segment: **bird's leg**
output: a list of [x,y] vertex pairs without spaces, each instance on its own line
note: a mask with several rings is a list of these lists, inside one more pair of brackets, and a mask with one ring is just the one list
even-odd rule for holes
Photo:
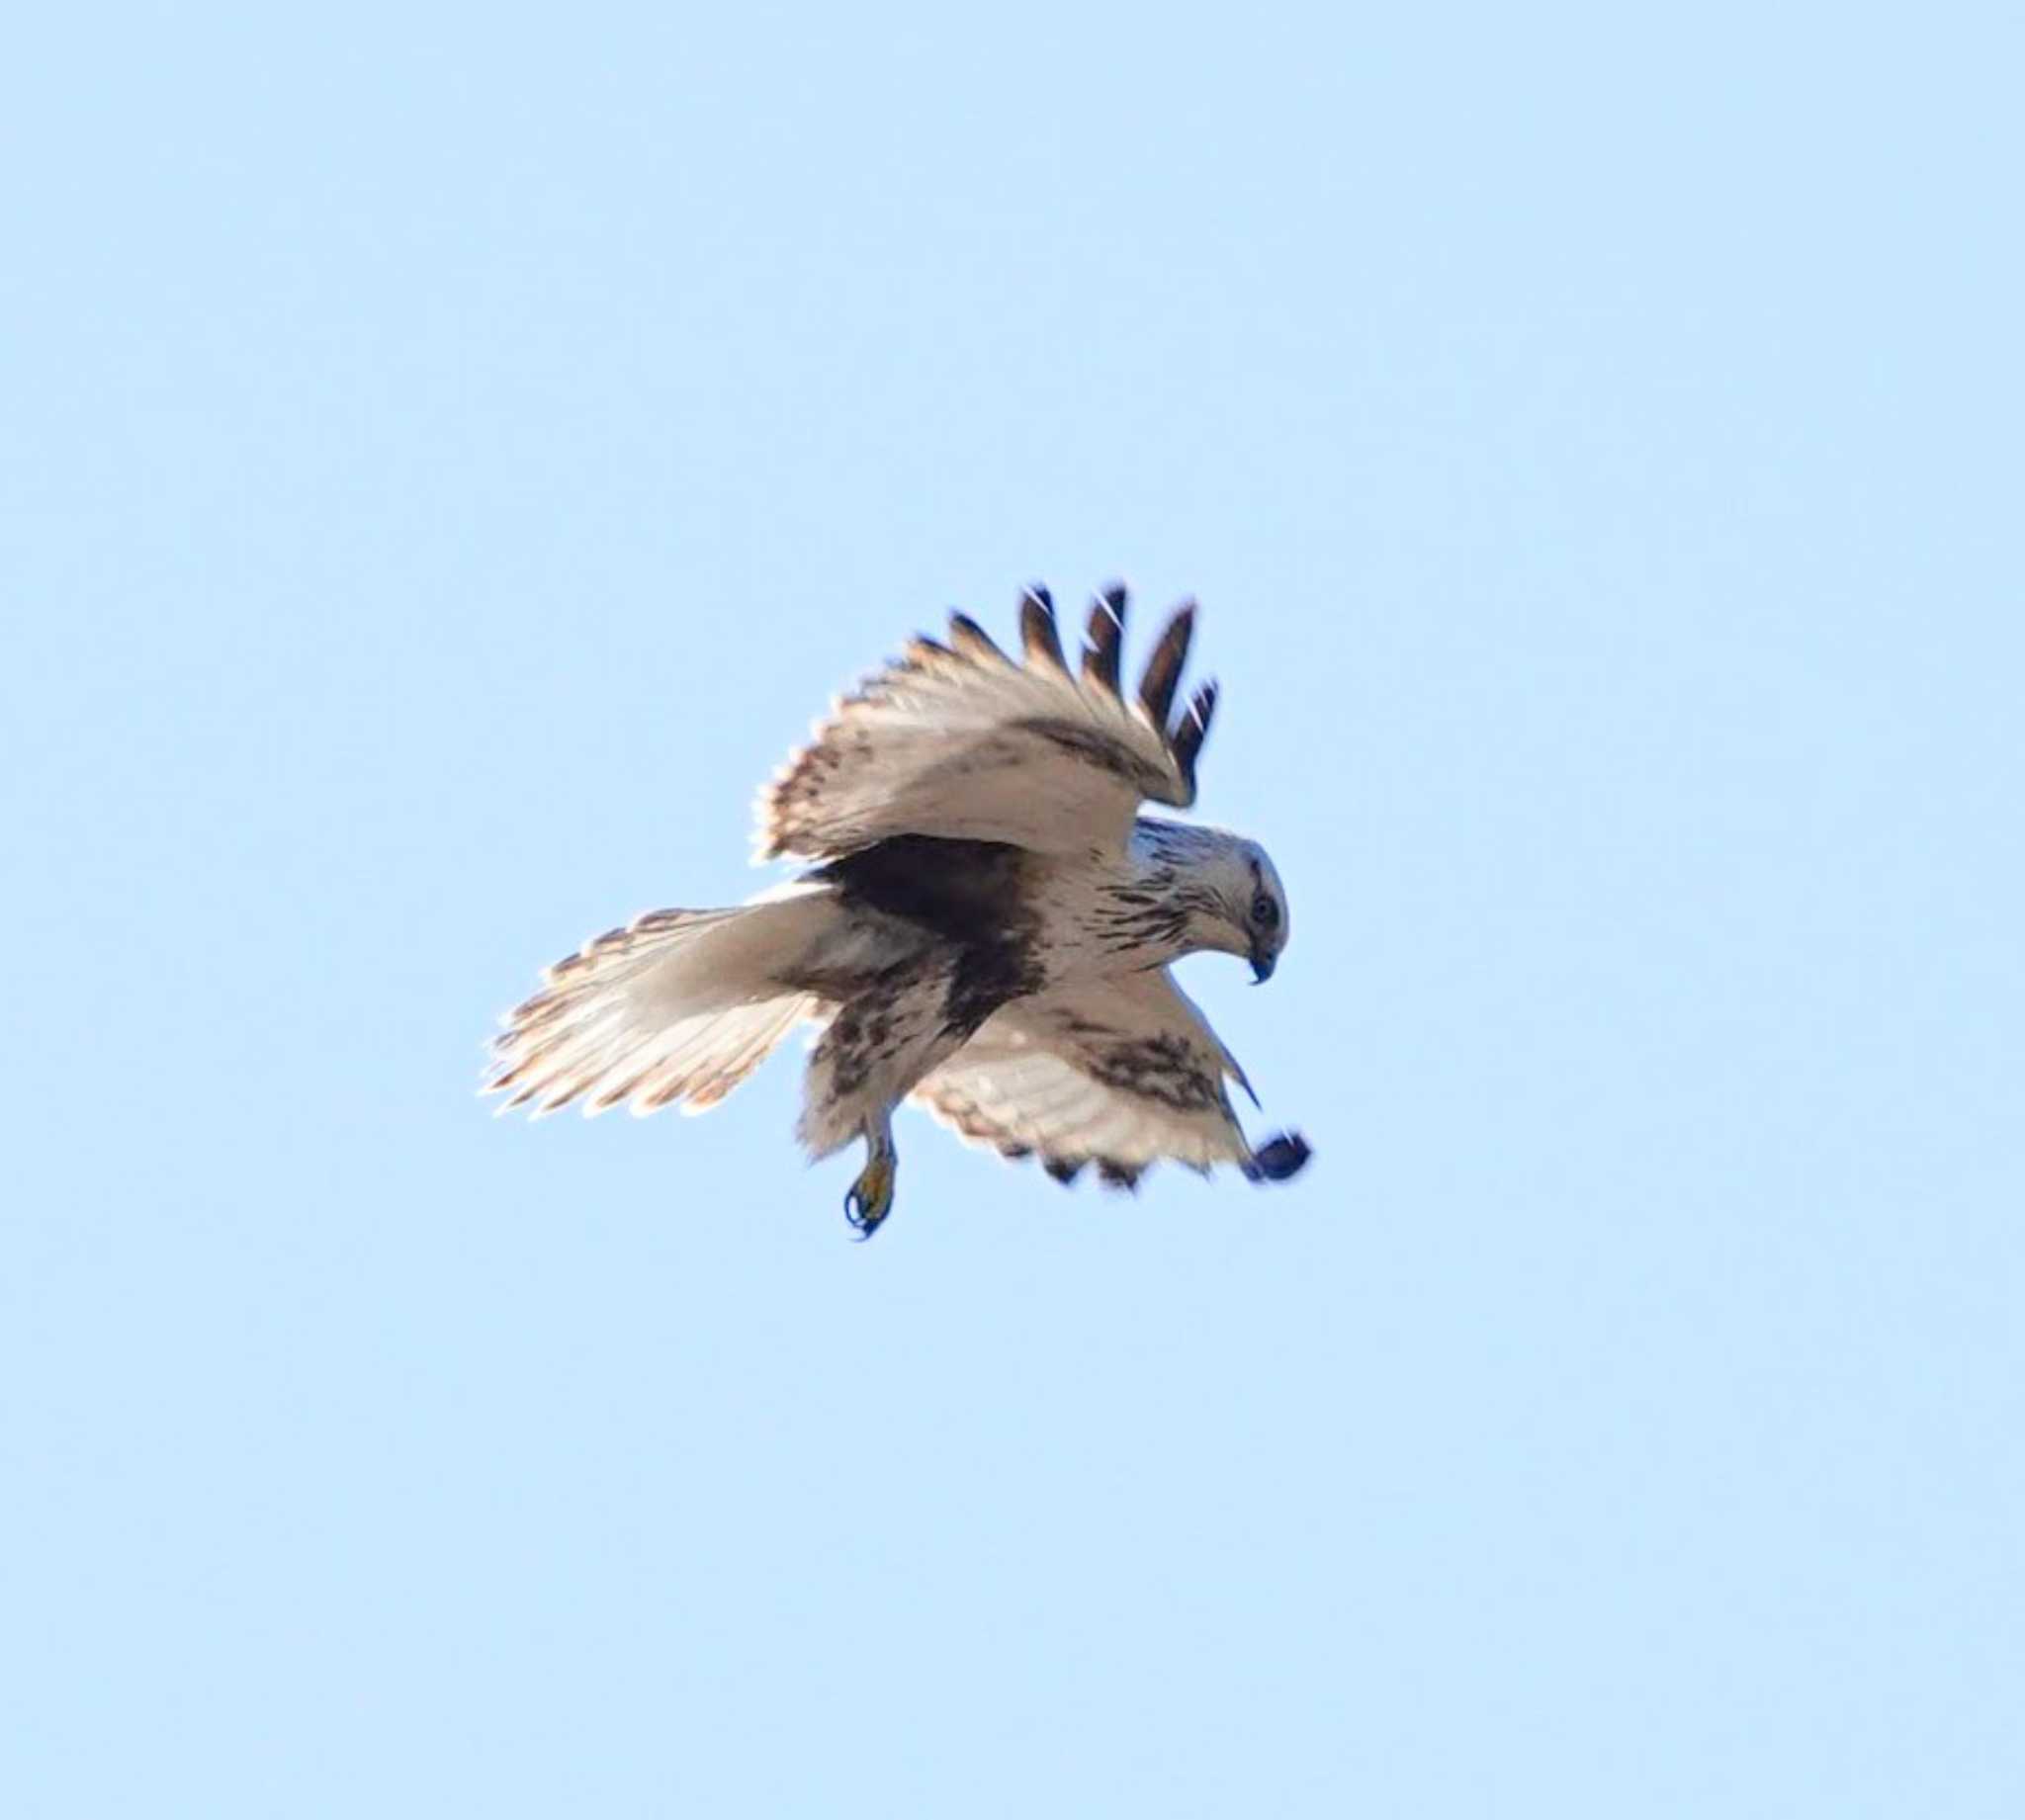
[[843,1205],[847,1220],[860,1240],[868,1240],[889,1215],[893,1206],[898,1154],[892,1138],[890,1113],[866,1120],[862,1128],[867,1146],[867,1162],[845,1196]]

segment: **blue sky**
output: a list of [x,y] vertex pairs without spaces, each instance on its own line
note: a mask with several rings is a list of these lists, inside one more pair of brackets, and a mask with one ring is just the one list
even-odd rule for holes
[[[0,85],[3,817],[13,1013],[0,1089],[13,1189],[0,1225],[0,1807],[27,1814],[2012,1815],[2025,1775],[2021,883],[2017,30],[1970,13],[1249,15],[1032,9],[964,25],[930,13],[389,10],[325,17],[132,8],[20,28]],[[1282,1191],[1157,1172],[1136,1199],[1064,1192],[905,1116],[900,1208],[874,1246],[845,1243],[846,1160],[804,1168],[789,1055],[706,1120],[492,1122],[473,1096],[484,1035],[545,962],[637,910],[743,898],[750,796],[833,694],[955,604],[1002,631],[1031,577],[1070,597],[1122,572],[1146,609],[1200,596],[1199,662],[1226,686],[1199,809],[1270,845],[1294,902],[1295,939],[1271,987],[1212,957],[1183,974],[1314,1166]]]

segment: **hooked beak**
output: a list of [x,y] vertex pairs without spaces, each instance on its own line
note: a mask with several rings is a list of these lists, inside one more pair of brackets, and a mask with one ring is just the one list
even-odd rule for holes
[[1277,957],[1255,946],[1251,951],[1249,959],[1254,970],[1254,985],[1263,984],[1273,976],[1277,963]]

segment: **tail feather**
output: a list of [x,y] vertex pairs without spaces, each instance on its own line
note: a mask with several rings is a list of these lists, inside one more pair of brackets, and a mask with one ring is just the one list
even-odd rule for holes
[[578,1100],[590,1116],[627,1101],[638,1116],[680,1101],[692,1113],[716,1104],[752,1071],[794,1025],[821,1010],[815,998],[777,984],[777,969],[804,946],[831,911],[824,892],[763,899],[741,909],[703,911],[659,910],[600,936],[547,971],[545,987],[507,1015],[483,1091],[505,1094],[499,1112],[525,1107],[540,1117]]

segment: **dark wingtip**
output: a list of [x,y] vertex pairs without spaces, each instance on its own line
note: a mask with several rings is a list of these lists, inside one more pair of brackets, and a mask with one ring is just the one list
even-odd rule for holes
[[1185,601],[1173,614],[1147,663],[1140,687],[1140,700],[1152,725],[1165,733],[1182,670],[1186,661],[1192,634],[1195,607],[1193,601]]
[[1304,1168],[1312,1156],[1312,1148],[1297,1131],[1278,1134],[1255,1149],[1250,1163],[1241,1167],[1247,1178],[1255,1182],[1278,1182],[1290,1179]]
[[1025,590],[1020,603],[1020,624],[1023,649],[1028,660],[1044,662],[1066,672],[1066,664],[1056,623],[1052,598],[1045,586],[1035,583]]
[[1208,731],[1218,697],[1218,685],[1212,680],[1205,682],[1194,691],[1188,709],[1174,733],[1171,742],[1181,772],[1192,789],[1198,756]]
[[955,654],[950,647],[927,634],[918,634],[908,642],[899,667],[913,668]]
[[1112,583],[1100,591],[1093,601],[1088,624],[1087,645],[1083,660],[1083,673],[1087,683],[1116,698],[1120,696],[1119,676],[1124,618],[1127,605],[1127,591],[1121,583]]
[[1064,1185],[1072,1184],[1085,1167],[1083,1160],[1073,1161],[1049,1158],[1043,1160],[1043,1167],[1047,1174],[1056,1181]]
[[1144,1171],[1144,1166],[1128,1165],[1101,1158],[1098,1162],[1099,1178],[1105,1187],[1136,1192],[1138,1182]]
[[950,618],[951,647],[958,651],[975,659],[1004,661],[1004,654],[997,645],[976,621],[966,614],[956,611]]

